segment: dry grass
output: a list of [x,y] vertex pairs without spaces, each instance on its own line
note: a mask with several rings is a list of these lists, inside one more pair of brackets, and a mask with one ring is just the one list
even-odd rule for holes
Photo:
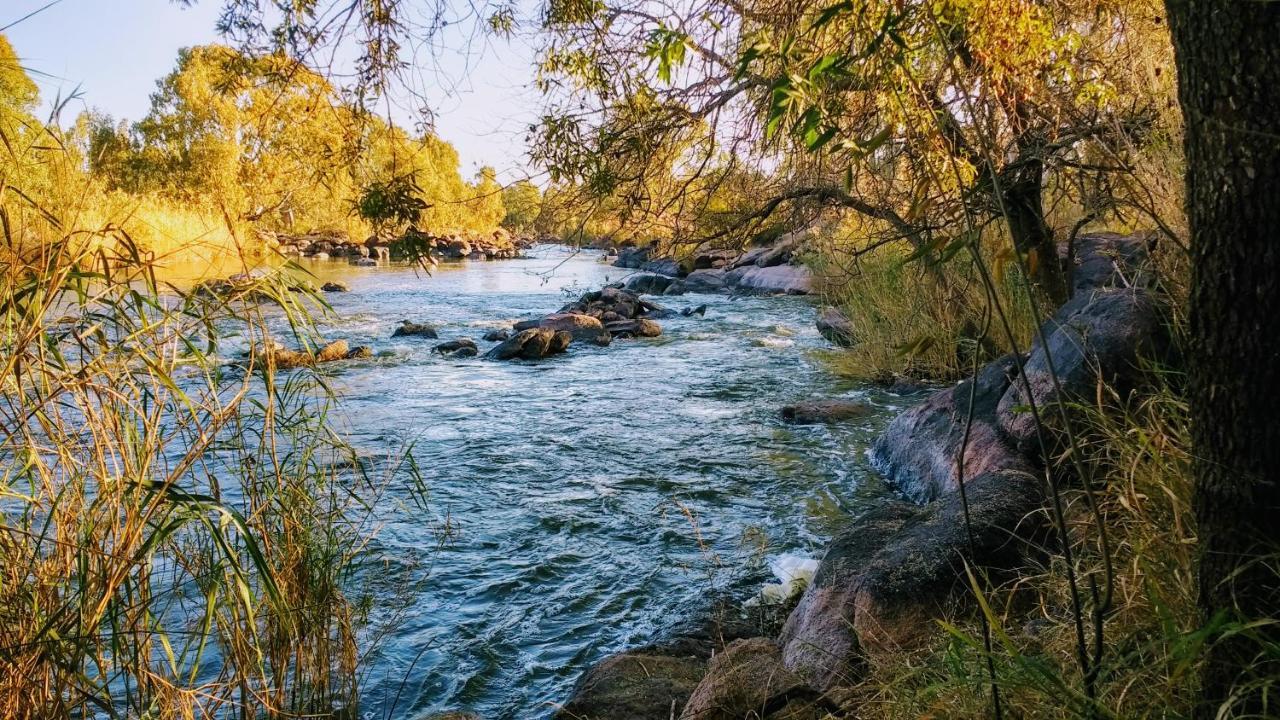
[[[812,262],[823,280],[824,296],[852,321],[855,342],[850,349],[825,354],[832,371],[854,379],[884,382],[899,376],[918,379],[949,380],[966,376],[972,369],[975,352],[982,363],[1008,352],[1011,346],[1006,335],[986,312],[986,293],[975,264],[961,255],[952,258],[940,272],[930,269],[921,261],[911,259],[910,249],[895,243],[864,252],[858,250],[857,232],[847,228],[826,239]],[[1000,301],[1009,316],[1019,348],[1026,348],[1036,323],[1029,306],[1017,288],[1017,271],[1010,263],[988,262],[999,270]]]

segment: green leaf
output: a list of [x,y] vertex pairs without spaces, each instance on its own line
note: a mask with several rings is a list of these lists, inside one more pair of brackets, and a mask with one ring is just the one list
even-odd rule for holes
[[816,30],[826,25],[838,16],[853,11],[854,7],[851,0],[844,0],[846,1],[829,6],[821,11],[811,26],[811,30]]

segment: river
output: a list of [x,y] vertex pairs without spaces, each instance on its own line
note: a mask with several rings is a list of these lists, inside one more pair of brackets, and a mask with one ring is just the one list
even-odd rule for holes
[[[340,425],[359,454],[376,460],[409,449],[428,486],[428,512],[420,511],[395,484],[381,529],[358,578],[376,594],[399,594],[406,608],[391,633],[378,639],[366,669],[362,718],[417,718],[442,710],[467,710],[492,719],[548,717],[584,669],[611,652],[652,641],[673,623],[704,608],[710,591],[759,581],[766,560],[782,552],[814,555],[850,512],[883,491],[863,454],[900,400],[891,395],[839,381],[812,352],[827,346],[813,327],[814,305],[805,298],[736,298],[698,294],[659,300],[674,309],[706,303],[706,316],[665,320],[660,338],[616,341],[606,348],[575,344],[567,354],[535,363],[442,358],[429,352],[434,340],[390,338],[401,319],[433,323],[443,339],[480,336],[487,329],[553,311],[569,299],[630,273],[601,263],[596,254],[538,246],[529,259],[444,265],[428,276],[403,266],[360,268],[329,261],[306,265],[321,279],[342,278],[352,291],[327,295],[334,312],[321,325],[326,337],[374,347],[377,358],[326,365],[322,371],[342,398]],[[778,408],[797,399],[833,396],[863,398],[883,411],[844,425],[794,427],[780,422]],[[409,566],[419,568],[414,585],[384,581]]]

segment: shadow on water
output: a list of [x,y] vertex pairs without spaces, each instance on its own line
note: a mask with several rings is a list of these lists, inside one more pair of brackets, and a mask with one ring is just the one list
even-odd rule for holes
[[[892,396],[839,384],[807,351],[825,346],[813,327],[813,306],[803,298],[739,298],[697,295],[660,299],[673,308],[707,303],[706,317],[665,319],[661,338],[617,341],[609,348],[574,346],[568,354],[534,364],[445,359],[429,352],[433,341],[389,337],[400,320],[431,322],[444,340],[465,336],[478,340],[486,329],[557,309],[569,297],[625,276],[628,272],[557,248],[539,248],[532,259],[443,266],[429,277],[405,267],[357,268],[334,262],[307,265],[320,282],[340,277],[352,291],[326,296],[336,312],[321,325],[326,337],[374,347],[377,357],[323,368],[342,399],[343,427],[358,452],[375,461],[409,448],[428,485],[426,510],[414,503],[405,477],[383,512],[383,527],[354,583],[356,594],[368,593],[375,618],[397,620],[392,633],[373,639],[362,716],[384,718],[408,673],[394,716],[409,717],[444,709],[471,710],[491,719],[549,716],[586,666],[613,651],[650,641],[679,618],[697,612],[710,588],[729,587],[772,554],[788,551],[814,553],[850,511],[880,491],[863,453],[898,401]],[[836,394],[863,398],[885,410],[854,424],[794,428],[779,422],[778,407],[795,399]]]

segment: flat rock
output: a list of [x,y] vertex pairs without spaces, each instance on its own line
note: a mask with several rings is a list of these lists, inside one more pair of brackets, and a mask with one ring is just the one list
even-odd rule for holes
[[517,332],[532,328],[540,328],[568,332],[575,340],[593,343],[599,345],[608,345],[611,338],[603,323],[599,319],[586,314],[573,312],[566,312],[553,314],[539,319],[523,321],[515,324],[514,328]]
[[745,266],[728,272],[725,276],[726,284],[738,292],[745,294],[785,294],[802,295],[812,293],[813,281],[812,272],[806,267],[798,265],[778,265],[769,267]]
[[656,337],[662,334],[661,326],[656,322],[642,318],[630,320],[623,320],[606,323],[605,327],[611,335],[621,338],[636,337]]
[[645,273],[635,275],[627,280],[626,289],[632,292],[640,294],[661,295],[673,284],[679,282],[676,278],[660,274]]

